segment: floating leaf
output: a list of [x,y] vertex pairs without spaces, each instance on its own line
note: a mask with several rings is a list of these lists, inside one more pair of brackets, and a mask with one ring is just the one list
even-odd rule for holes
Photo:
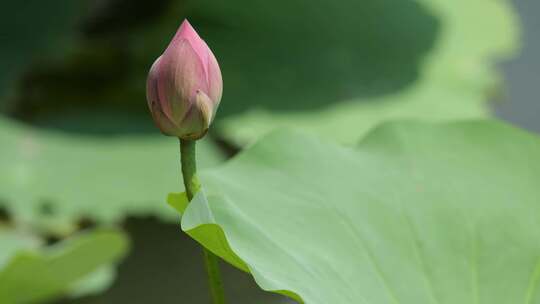
[[16,254],[19,250],[27,248],[35,248],[41,244],[41,240],[32,235],[22,233],[18,233],[9,229],[6,227],[0,226],[0,269],[10,260],[12,256]]
[[222,121],[217,130],[224,136],[239,143],[247,143],[278,127],[293,127],[311,131],[342,142],[354,143],[370,128],[382,121],[399,118],[418,118],[430,120],[449,120],[459,118],[484,117],[488,112],[485,102],[498,83],[499,76],[493,67],[494,60],[510,57],[517,47],[518,26],[508,0],[449,1],[436,0],[402,1],[398,0],[336,1],[316,1],[294,0],[278,4],[261,0],[230,3],[216,0],[201,0],[179,5],[181,12],[194,17],[195,25],[200,18],[200,32],[215,51],[222,66],[226,89],[219,116]]
[[[121,24],[127,14],[122,10],[112,11],[123,30],[119,31],[113,26],[102,26],[100,35],[86,40],[78,49],[84,51],[73,54],[62,63],[41,68],[42,72],[25,82],[19,93],[19,112],[31,111],[54,117],[63,110],[118,107],[122,113],[147,113],[143,100],[145,80],[149,67],[167,44],[184,17],[189,18],[214,51],[221,65],[225,82],[224,96],[213,131],[236,143],[245,144],[278,127],[302,128],[346,143],[354,143],[370,128],[382,121],[399,118],[418,118],[426,120],[449,120],[457,118],[485,117],[488,113],[485,101],[498,90],[499,76],[494,67],[494,61],[510,57],[518,47],[518,25],[509,0],[477,0],[472,3],[465,0],[363,0],[320,1],[292,0],[278,3],[259,0],[239,0],[231,3],[217,0],[170,1],[158,18],[141,20],[140,26]],[[146,8],[159,14],[159,4]],[[67,76],[74,81],[63,81]]]
[[[159,202],[164,193],[171,189],[183,189],[180,175],[179,144],[176,138],[149,136],[78,137],[55,132],[41,131],[4,119],[0,119],[0,142],[3,148],[0,158],[0,203],[3,203],[16,221],[25,222],[56,233],[69,233],[80,219],[84,218],[102,222],[112,222],[122,219],[129,214],[150,214],[159,216],[169,221],[176,218],[173,211],[162,206]],[[210,166],[221,161],[222,155],[209,141],[202,141],[199,149],[202,166]]]
[[[82,280],[77,280],[71,288],[67,296],[74,298],[91,295],[99,294],[103,292],[112,285],[116,276],[116,269],[111,265],[104,265],[86,276]],[[84,256],[79,257],[84,259]]]
[[[8,304],[15,303],[32,303],[41,302],[65,294],[75,287],[81,293],[83,286],[81,280],[86,280],[89,275],[93,275],[98,270],[117,261],[124,256],[128,248],[127,238],[120,232],[111,230],[101,230],[87,233],[71,238],[49,248],[30,247],[20,248],[0,268],[0,302]],[[86,286],[85,291],[94,290],[98,287],[105,287],[102,282],[95,283],[95,278],[92,286]],[[1,248],[10,248],[12,243],[4,243],[5,238],[2,238]],[[18,236],[12,239],[20,239]]]
[[525,132],[497,122],[477,121],[446,124],[407,122],[386,124],[369,133],[357,148],[345,148],[315,137],[286,131],[272,133],[221,167],[206,171],[201,176],[207,197],[201,191],[186,209],[182,219],[182,228],[195,239],[237,267],[251,272],[262,289],[281,292],[309,304],[325,303],[540,303],[540,294],[537,290],[540,229],[540,139]]

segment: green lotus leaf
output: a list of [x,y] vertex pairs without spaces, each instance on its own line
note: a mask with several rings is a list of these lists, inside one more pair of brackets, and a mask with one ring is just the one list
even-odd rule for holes
[[203,189],[187,207],[182,219],[182,229],[206,247],[240,269],[249,271],[262,289],[276,291],[308,304],[325,303],[540,303],[539,283],[540,231],[540,138],[502,123],[490,121],[468,121],[456,123],[440,124],[412,122],[387,123],[368,134],[356,148],[341,147],[326,140],[299,132],[279,131],[272,133],[224,165],[202,172]]
[[[0,118],[0,142],[2,146],[2,153],[0,157],[0,206],[4,206],[16,222],[23,223],[54,233],[67,234],[74,230],[81,219],[87,219],[101,223],[108,223],[120,221],[128,215],[145,214],[155,215],[165,220],[172,221],[177,218],[173,210],[163,207],[159,202],[162,195],[171,189],[183,189],[180,176],[179,144],[177,139],[163,136],[141,135],[103,137],[70,135],[59,132],[38,130],[4,118]],[[199,153],[202,166],[212,166],[222,161],[222,153],[209,141],[201,141]]]
[[391,119],[420,119],[434,121],[484,117],[489,115],[487,100],[499,92],[500,77],[494,66],[497,61],[511,57],[518,47],[519,26],[509,0],[450,1],[436,0],[403,1],[397,0],[372,0],[318,1],[292,0],[278,5],[261,0],[230,3],[213,0],[200,0],[179,6],[179,12],[194,18],[194,24],[200,24],[201,34],[215,51],[222,66],[225,83],[225,93],[218,118],[220,122],[216,130],[223,136],[240,144],[249,143],[278,127],[295,127],[346,143],[356,143],[369,128]]
[[99,230],[76,235],[50,247],[43,247],[34,242],[22,242],[29,238],[17,232],[3,229],[0,232],[0,248],[11,251],[10,257],[5,257],[0,265],[0,302],[5,304],[42,302],[60,296],[70,294],[83,294],[107,287],[111,282],[110,278],[114,273],[112,265],[125,255],[128,249],[128,240],[124,234],[115,230]]

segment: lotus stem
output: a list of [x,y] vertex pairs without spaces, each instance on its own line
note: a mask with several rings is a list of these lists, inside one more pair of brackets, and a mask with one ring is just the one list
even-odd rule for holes
[[[181,167],[185,189],[188,199],[191,201],[196,193],[198,192],[201,186],[197,176],[196,159],[196,140],[190,140],[180,139]],[[202,246],[204,262],[209,282],[210,292],[213,304],[225,304],[224,290],[219,267],[219,260],[217,256]]]

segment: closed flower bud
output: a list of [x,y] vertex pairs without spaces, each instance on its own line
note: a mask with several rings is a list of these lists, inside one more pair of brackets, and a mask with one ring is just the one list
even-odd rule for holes
[[216,113],[222,94],[222,77],[217,60],[207,45],[198,35],[186,19],[185,20],[165,51],[153,64],[150,70],[147,81],[147,100],[153,119],[163,134],[191,140],[199,139],[205,135]]

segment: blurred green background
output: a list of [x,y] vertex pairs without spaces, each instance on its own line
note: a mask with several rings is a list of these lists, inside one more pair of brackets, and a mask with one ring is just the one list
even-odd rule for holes
[[[199,247],[180,231],[176,214],[164,203],[167,192],[181,191],[177,141],[160,135],[149,117],[145,97],[146,74],[154,59],[161,54],[183,19],[187,17],[216,54],[224,76],[224,95],[214,127],[200,146],[201,167],[218,165],[273,128],[296,127],[348,144],[355,143],[365,132],[379,122],[390,119],[409,118],[438,121],[490,116],[494,114],[531,130],[540,131],[540,108],[535,92],[540,73],[538,28],[540,3],[532,0],[498,1],[387,0],[287,1],[156,0],[152,1],[127,0],[3,1],[0,16],[0,265],[0,282],[43,287],[43,293],[28,299],[56,303],[209,303]],[[45,269],[55,269],[54,259],[63,260],[61,253],[76,252],[69,240],[82,238],[80,230],[92,235],[100,229],[109,229],[131,243],[130,248],[118,240],[109,240],[117,246],[95,246],[97,259],[72,275],[77,284],[54,279],[55,285],[31,280],[32,267],[21,270],[16,262],[25,253],[44,257]],[[291,303],[284,298],[259,290],[249,275],[224,265],[227,294],[231,303]],[[84,264],[90,253],[74,256],[76,268]],[[10,292],[0,287],[0,299]]]

